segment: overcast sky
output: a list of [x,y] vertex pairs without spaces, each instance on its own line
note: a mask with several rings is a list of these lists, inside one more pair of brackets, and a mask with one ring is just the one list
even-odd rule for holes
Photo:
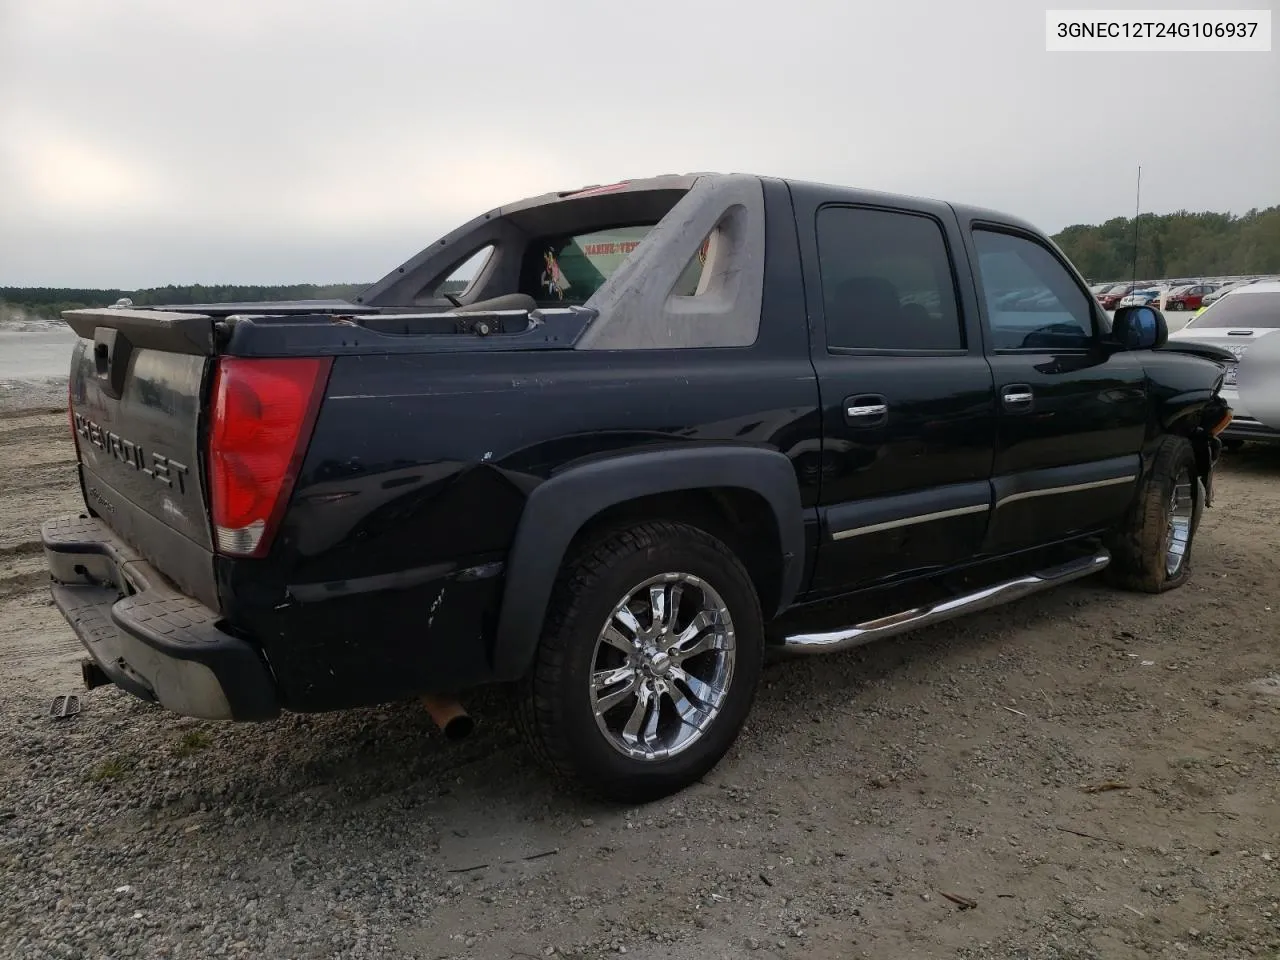
[[[135,287],[168,283],[371,281],[461,221],[504,201],[550,190],[667,172],[732,170],[820,180],[986,205],[1024,216],[1047,230],[1133,214],[1135,167],[1143,165],[1143,210],[1243,211],[1280,203],[1280,54],[1052,54],[1044,52],[1044,5],[1018,0],[699,2],[579,0],[0,0],[0,285]],[[1200,0],[1200,8],[1249,6]]]

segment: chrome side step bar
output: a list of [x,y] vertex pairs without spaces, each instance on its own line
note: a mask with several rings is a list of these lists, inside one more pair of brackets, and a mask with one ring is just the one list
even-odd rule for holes
[[915,629],[1007,603],[1025,596],[1100,572],[1112,559],[1107,549],[1100,549],[1095,555],[989,586],[974,592],[926,606],[915,608],[839,630],[821,633],[805,633],[786,636],[782,650],[796,654],[810,654],[838,652]]

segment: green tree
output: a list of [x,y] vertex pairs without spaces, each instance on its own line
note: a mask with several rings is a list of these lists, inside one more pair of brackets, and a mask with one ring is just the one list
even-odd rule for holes
[[1143,214],[1137,219],[1138,237],[1137,263],[1134,262],[1134,219],[1117,217],[1100,225],[1070,225],[1053,238],[1084,274],[1095,280],[1120,280],[1133,275],[1146,279],[1204,275],[1280,274],[1280,205],[1262,210],[1253,209],[1241,216],[1209,212],[1195,213],[1184,210],[1165,215]]

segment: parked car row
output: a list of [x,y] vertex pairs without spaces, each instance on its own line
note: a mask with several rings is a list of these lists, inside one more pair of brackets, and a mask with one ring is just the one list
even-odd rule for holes
[[1278,278],[1265,276],[1218,279],[1201,278],[1197,279],[1134,280],[1127,281],[1095,283],[1090,289],[1104,309],[1111,311],[1123,306],[1159,305],[1160,298],[1164,296],[1164,309],[1177,312],[1198,310],[1212,303],[1226,291]]

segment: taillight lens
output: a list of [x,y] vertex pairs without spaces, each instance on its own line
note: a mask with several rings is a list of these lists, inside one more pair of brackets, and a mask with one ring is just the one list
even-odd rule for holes
[[224,555],[248,557],[265,555],[285,507],[303,459],[332,360],[312,358],[266,359],[225,357],[218,359],[213,383],[208,465],[211,511],[217,548]]

